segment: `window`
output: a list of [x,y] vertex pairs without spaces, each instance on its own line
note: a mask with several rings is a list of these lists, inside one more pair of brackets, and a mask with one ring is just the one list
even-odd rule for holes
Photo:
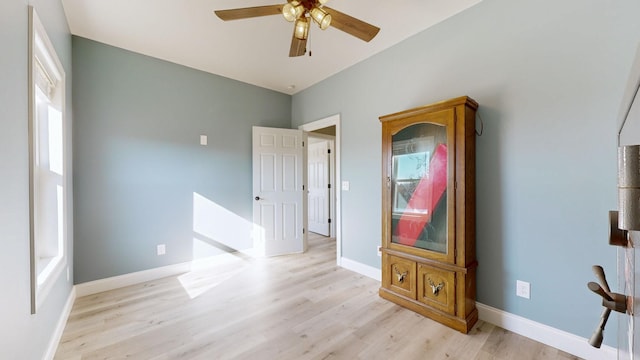
[[392,209],[394,214],[412,213],[428,215],[428,209],[426,202],[422,202],[410,201],[423,178],[429,178],[429,163],[431,159],[431,154],[434,147],[434,136],[422,136],[417,139],[412,139],[398,140],[393,142],[393,151],[392,158],[393,174]]
[[29,112],[30,164],[30,218],[32,309],[34,313],[66,265],[67,237],[67,171],[65,105],[65,73],[46,33],[34,9],[30,7],[29,84],[30,93]]

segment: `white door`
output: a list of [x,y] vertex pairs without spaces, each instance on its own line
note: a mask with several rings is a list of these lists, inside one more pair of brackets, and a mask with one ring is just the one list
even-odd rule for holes
[[308,203],[308,226],[310,231],[326,236],[330,236],[329,207],[330,194],[329,181],[329,145],[327,140],[321,140],[314,143],[311,138],[308,147],[308,176],[309,188]]
[[254,246],[260,255],[270,256],[302,252],[306,251],[306,236],[304,226],[304,219],[307,213],[306,204],[306,173],[304,169],[305,159],[304,144],[306,140],[306,134],[299,130],[257,127],[253,127],[253,202]]

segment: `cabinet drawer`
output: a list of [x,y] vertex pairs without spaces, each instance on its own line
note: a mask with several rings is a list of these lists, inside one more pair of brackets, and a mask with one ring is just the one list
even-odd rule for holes
[[454,272],[433,267],[425,264],[417,264],[418,278],[418,285],[417,300],[425,304],[455,316],[455,296],[456,288],[455,283],[456,277],[456,273]]
[[384,273],[383,280],[383,286],[388,289],[396,293],[412,299],[416,299],[416,263],[413,261],[399,257],[385,254],[383,258],[383,269]]

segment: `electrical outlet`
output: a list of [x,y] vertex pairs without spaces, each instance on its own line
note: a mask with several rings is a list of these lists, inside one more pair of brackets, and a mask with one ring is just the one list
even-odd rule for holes
[[379,244],[377,247],[377,253],[378,257],[381,257],[381,247]]
[[516,288],[516,295],[523,298],[530,299],[530,283],[518,280],[517,279]]
[[165,244],[159,244],[161,245],[157,245],[157,254],[158,256],[166,254],[166,248]]

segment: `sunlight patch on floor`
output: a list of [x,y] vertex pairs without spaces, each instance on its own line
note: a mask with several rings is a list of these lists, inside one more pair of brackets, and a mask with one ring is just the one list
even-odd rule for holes
[[225,282],[231,280],[247,268],[251,266],[251,262],[245,259],[237,253],[228,253],[219,255],[204,259],[197,260],[193,262],[191,271],[182,275],[178,276],[178,279],[184,289],[191,299],[193,299],[207,292]]

